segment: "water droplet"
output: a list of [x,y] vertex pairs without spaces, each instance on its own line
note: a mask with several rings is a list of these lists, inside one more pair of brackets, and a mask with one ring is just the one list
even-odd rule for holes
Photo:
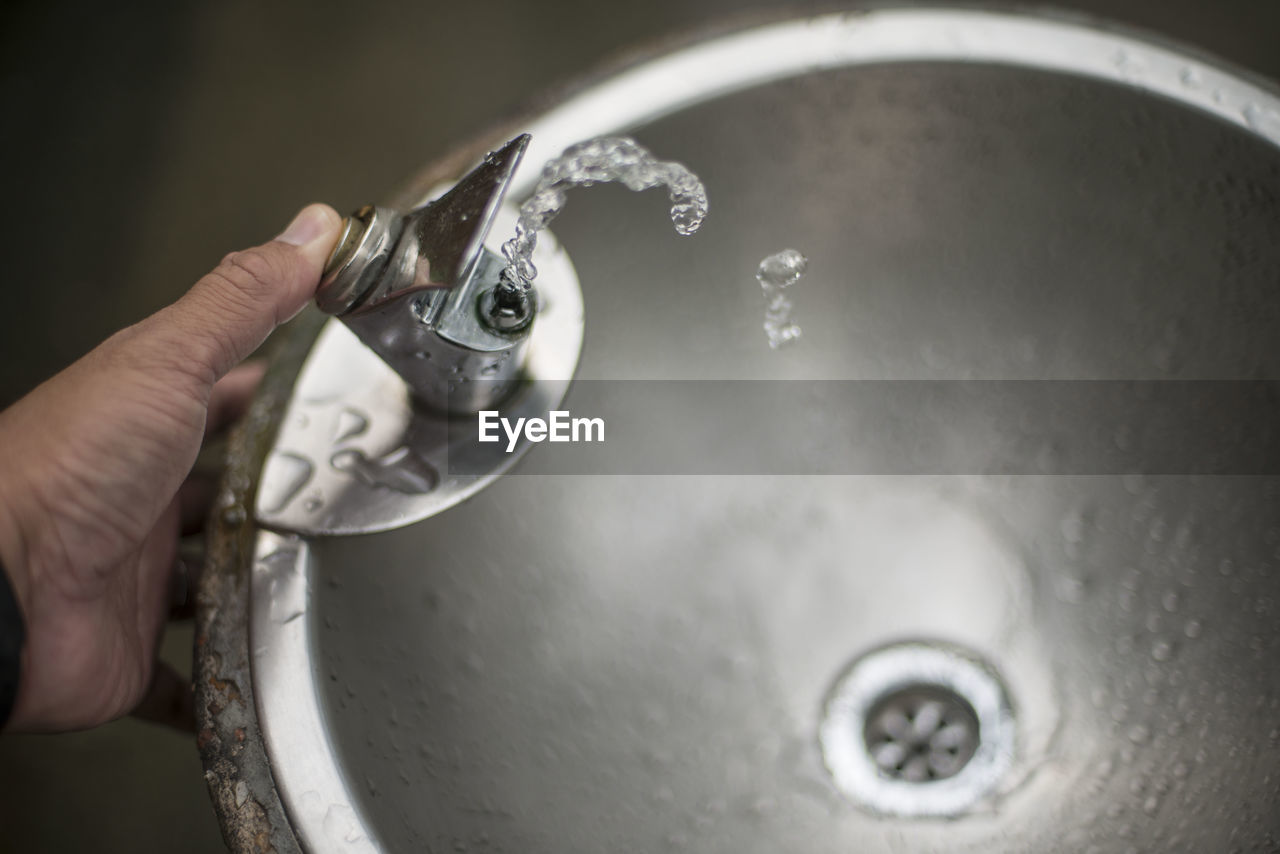
[[282,510],[305,486],[312,476],[314,468],[310,460],[296,454],[284,452],[272,452],[264,466],[257,500],[262,513],[276,513]]
[[434,489],[439,477],[434,468],[405,445],[375,459],[371,459],[362,452],[354,449],[343,450],[333,455],[330,461],[333,468],[349,473],[368,486],[389,489],[408,494],[425,494]]
[[335,428],[334,443],[340,443],[364,432],[367,428],[369,423],[366,416],[353,408],[348,407],[341,410],[338,415]]
[[1201,75],[1195,67],[1191,66],[1186,66],[1181,71],[1179,75],[1179,79],[1184,86],[1188,88],[1197,88],[1201,85],[1202,81]]
[[1189,619],[1184,627],[1184,633],[1188,639],[1193,639],[1198,638],[1202,632],[1202,625],[1200,621],[1196,619]]
[[1121,48],[1116,53],[1113,60],[1115,66],[1123,78],[1132,81],[1139,80],[1147,74],[1147,66],[1141,58],[1133,56]]
[[786,249],[762,260],[757,271],[757,279],[764,285],[776,288],[786,288],[796,283],[806,272],[807,260],[803,254],[793,249]]
[[1253,130],[1274,139],[1280,139],[1280,113],[1263,107],[1255,103],[1250,103],[1242,110],[1242,115],[1248,127]]
[[1153,659],[1159,662],[1167,661],[1171,657],[1173,649],[1172,644],[1164,640],[1159,640],[1152,646],[1151,655]]
[[771,348],[776,349],[799,338],[802,330],[790,318],[793,307],[792,299],[783,291],[796,283],[806,272],[808,259],[796,249],[786,249],[761,260],[755,277],[763,289],[767,304],[764,328]]

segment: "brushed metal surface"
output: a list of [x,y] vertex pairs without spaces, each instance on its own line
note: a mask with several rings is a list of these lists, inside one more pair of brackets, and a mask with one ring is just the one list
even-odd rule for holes
[[[304,612],[291,621],[314,694],[363,835],[391,850],[993,851],[1264,850],[1278,841],[1280,596],[1280,481],[1271,477],[1160,476],[670,477],[519,476],[520,466],[466,502],[412,527],[371,536],[311,540]],[[587,92],[545,119],[559,129],[577,107],[611,125],[582,131],[631,130],[648,148],[687,163],[708,184],[712,213],[696,239],[675,238],[654,202],[607,186],[574,195],[555,229],[581,279],[587,322],[579,379],[1271,379],[1280,375],[1280,159],[1271,122],[1276,98],[1205,65],[1119,37],[1003,16],[935,13],[948,21],[886,57],[854,68],[823,67],[836,31],[812,25],[814,69],[695,102],[685,65],[669,64],[669,116],[649,119],[649,103]],[[845,800],[825,772],[815,737],[825,696],[851,661],[875,646],[919,638],[971,648],[1000,673],[1016,712],[1018,753],[997,796],[957,821],[885,819]],[[806,253],[811,267],[795,291],[801,342],[777,353],[766,346],[755,264],[786,245]],[[255,568],[255,643],[270,657],[274,607]],[[804,443],[806,411],[784,411],[775,425]],[[260,715],[275,687],[254,670]],[[315,850],[347,850],[343,835],[320,836]],[[862,38],[866,18],[842,19],[850,39]],[[912,12],[878,13],[911,33]],[[1005,22],[1006,53],[984,52]],[[295,821],[304,790],[282,794]],[[615,112],[591,113],[593,96]],[[273,752],[276,770],[296,757]]]

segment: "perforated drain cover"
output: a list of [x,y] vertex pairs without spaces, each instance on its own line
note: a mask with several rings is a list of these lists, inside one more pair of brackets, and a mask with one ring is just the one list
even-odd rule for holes
[[994,792],[1012,763],[1016,724],[1004,688],[993,671],[974,655],[945,644],[906,643],[878,649],[856,660],[838,680],[828,700],[819,735],[824,760],[838,788],[854,802],[880,814],[907,816],[953,816],[964,812]]
[[976,751],[980,735],[979,724],[972,708],[960,695],[936,686],[918,685],[891,694],[872,707],[865,730],[865,744],[880,770],[887,777],[917,783],[952,777],[960,771]]

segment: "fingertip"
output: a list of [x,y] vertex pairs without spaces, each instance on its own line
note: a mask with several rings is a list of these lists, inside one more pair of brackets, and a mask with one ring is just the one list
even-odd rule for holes
[[[323,270],[341,235],[344,220],[331,206],[321,203],[312,203],[303,208],[273,243],[293,258],[286,264],[292,269],[292,286],[284,289],[280,294],[275,320],[277,324],[294,316],[314,294],[322,276]],[[269,251],[273,247],[269,244],[264,249]]]
[[337,239],[342,220],[341,216],[329,205],[321,203],[313,203],[303,208],[276,239],[281,242],[306,249],[323,244],[326,250],[330,250]]

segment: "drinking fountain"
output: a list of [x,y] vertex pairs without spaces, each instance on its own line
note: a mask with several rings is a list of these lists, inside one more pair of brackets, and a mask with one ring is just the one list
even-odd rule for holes
[[[392,321],[349,323],[373,278],[331,292],[278,339],[269,374],[231,448],[198,597],[196,677],[201,757],[226,840],[235,851],[801,852],[1268,851],[1280,847],[1280,478],[1268,408],[1280,370],[1280,98],[1275,86],[1184,46],[1077,18],[965,9],[896,7],[774,21],[687,43],[578,86],[533,117],[461,147],[389,200],[354,217],[343,254],[378,227],[452,209],[448,189],[476,168],[509,199],[470,205],[463,264],[431,263]],[[575,142],[620,133],[685,164],[705,181],[712,209],[699,235],[678,237],[646,196],[608,185],[578,191],[540,244],[533,321],[514,330],[483,325],[497,252],[544,163]],[[475,456],[473,406],[448,404],[470,367],[451,374],[440,353],[482,366],[485,341],[512,355],[485,405],[516,415],[628,402],[679,441],[632,443],[627,424],[605,419],[609,473],[556,469],[549,445]],[[786,246],[809,259],[792,291],[800,338],[770,348],[757,265]],[[426,296],[477,336],[463,354],[418,301]],[[1192,447],[1167,440],[1186,425],[1162,412],[1217,419]],[[523,169],[490,152],[523,135]],[[407,349],[379,334],[406,327],[419,337]],[[738,470],[692,469],[699,460],[740,461]]]

